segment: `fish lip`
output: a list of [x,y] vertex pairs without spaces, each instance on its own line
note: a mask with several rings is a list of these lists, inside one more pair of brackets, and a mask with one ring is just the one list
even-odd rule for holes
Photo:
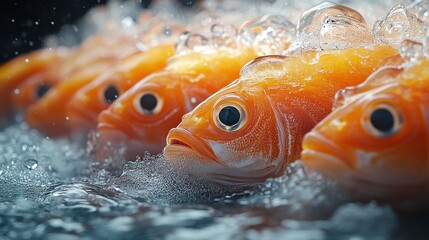
[[174,148],[180,150],[191,151],[205,158],[205,159],[209,159],[221,165],[225,165],[219,161],[216,155],[208,143],[204,140],[191,134],[188,130],[181,128],[177,127],[170,130],[167,137],[167,144],[166,148]]
[[112,131],[119,131],[126,141],[127,138],[136,139],[137,139],[136,131],[135,131],[133,127],[126,122],[121,119],[115,114],[107,113],[103,111],[99,116],[98,120],[97,129],[98,132],[101,136],[103,131],[109,132]]
[[[353,171],[352,174],[347,174],[347,178],[335,179],[336,182],[340,181],[340,185],[362,196],[370,197],[371,199],[375,197],[381,199],[394,197],[403,195],[406,196],[421,189],[419,186],[427,186],[429,180],[415,184],[390,184],[386,182],[376,181],[367,177],[364,173],[355,174],[355,169],[352,158],[348,156],[346,151],[335,144],[335,142],[318,133],[310,132],[305,137],[303,142],[311,146],[310,149],[304,149],[301,154],[301,160],[303,155],[311,156],[312,161],[337,161],[348,167]],[[330,149],[329,151],[317,149],[311,147],[316,144],[321,145],[326,149]],[[340,153],[335,155],[330,152]]]
[[[311,149],[303,149],[301,155],[310,155],[312,159],[317,159],[331,161],[333,160],[346,165],[350,168],[354,168],[354,162],[348,155],[344,149],[342,149],[333,141],[327,138],[321,134],[312,132],[308,132],[303,140],[306,144],[311,146],[318,145],[323,146],[323,151],[318,148],[309,147]],[[320,154],[320,156],[315,157],[316,154]],[[329,151],[325,150],[329,149]]]
[[[85,111],[81,108],[78,107],[73,104],[70,104],[68,107],[68,111],[69,113],[73,113],[74,117],[70,119],[73,121],[79,122],[83,122],[91,126],[93,126],[97,124],[97,118],[98,114],[93,114],[89,111]],[[75,119],[77,120],[72,120]]]

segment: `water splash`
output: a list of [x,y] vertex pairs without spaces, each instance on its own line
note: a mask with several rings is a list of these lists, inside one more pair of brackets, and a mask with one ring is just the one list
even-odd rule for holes
[[[209,201],[226,193],[231,192],[238,191],[238,187],[224,186],[208,181],[204,175],[194,174],[188,165],[184,166],[176,163],[172,164],[164,159],[162,155],[155,156],[145,155],[142,161],[128,162],[124,167],[122,174],[118,177],[112,180],[115,185],[130,195],[138,198],[145,202],[158,205],[165,205],[181,203],[200,203]],[[192,161],[192,159],[185,159],[187,162]]]
[[189,32],[186,32],[182,34],[182,35],[176,46],[176,51],[179,55],[188,53],[189,52],[202,52],[211,48],[212,44],[209,38],[200,34],[193,33]]
[[149,48],[159,45],[163,44],[174,43],[178,40],[182,33],[186,31],[187,27],[179,22],[172,18],[164,17],[162,15],[150,12],[145,12],[139,16],[138,23],[135,30],[135,39],[137,48],[141,51],[145,51]]
[[408,63],[414,63],[419,59],[421,59],[424,55],[423,49],[423,45],[422,43],[407,39],[406,39],[401,43],[400,48],[400,54],[404,61]]
[[409,39],[417,42],[421,42],[425,32],[425,27],[422,21],[413,14],[409,12],[406,8],[404,4],[400,3],[393,7],[385,17],[377,21],[374,25],[373,30],[373,34],[375,38],[375,42],[381,44],[388,44],[397,47],[406,39]]
[[429,23],[429,1],[425,0],[418,0],[414,1],[410,4],[406,6],[407,10],[411,13],[415,15],[421,20],[426,23]]
[[297,37],[285,54],[292,54],[309,50],[328,50],[367,46],[373,44],[373,38],[369,29],[362,15],[354,9],[341,5],[329,2],[325,2],[314,7],[306,11],[302,14],[297,26]]
[[281,54],[290,44],[292,40],[292,36],[294,35],[294,25],[283,16],[281,15],[267,15],[262,17],[253,19],[244,23],[241,27],[239,33],[240,37],[244,44],[250,46],[255,49],[259,55],[268,55]]
[[230,47],[236,47],[236,40],[237,30],[233,25],[221,24],[213,24],[211,28],[212,38],[211,36],[211,41],[216,48],[223,47],[223,46]]

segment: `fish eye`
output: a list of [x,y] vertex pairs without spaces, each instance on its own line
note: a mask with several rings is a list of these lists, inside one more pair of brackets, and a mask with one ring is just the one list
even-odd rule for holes
[[135,103],[136,107],[139,111],[145,115],[151,115],[159,113],[161,111],[162,103],[162,99],[156,94],[150,91],[144,91],[140,96]]
[[109,85],[104,91],[104,98],[106,102],[110,104],[111,103],[116,100],[119,96],[119,92],[117,88],[113,85]]
[[241,129],[244,125],[246,121],[246,112],[244,108],[239,104],[235,103],[225,103],[227,104],[222,104],[214,114],[214,120],[217,126],[221,129],[225,131],[230,132],[235,131]]
[[36,91],[36,95],[37,99],[40,99],[42,97],[50,90],[51,86],[52,85],[45,84],[43,84],[39,86],[38,87]]
[[396,108],[388,104],[380,104],[370,109],[368,113],[364,119],[364,125],[367,131],[372,135],[379,137],[386,137],[390,136],[394,134],[400,130],[403,122],[402,115],[398,112]]

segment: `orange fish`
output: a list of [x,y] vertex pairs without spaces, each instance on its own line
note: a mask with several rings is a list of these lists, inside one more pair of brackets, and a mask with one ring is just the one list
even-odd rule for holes
[[59,59],[52,59],[52,62],[35,75],[31,75],[21,84],[16,86],[11,102],[12,108],[21,112],[25,110],[28,106],[35,102],[41,97],[41,93],[45,94],[49,89],[57,83],[71,78],[80,71],[85,72],[87,67],[93,64],[101,64],[102,61],[107,65],[127,56],[133,52],[137,52],[132,35],[124,31],[107,41],[106,36],[101,33],[93,36],[84,42],[78,47],[73,49],[59,61]]
[[93,64],[87,68],[77,72],[68,79],[57,84],[55,86],[52,90],[48,92],[38,101],[27,108],[24,118],[30,126],[37,129],[44,134],[50,137],[58,137],[70,133],[70,129],[69,118],[66,113],[66,105],[77,91],[108,69],[112,67],[112,62],[102,62],[95,64]]
[[6,63],[0,67],[0,94],[1,98],[0,105],[0,126],[5,125],[15,110],[12,105],[12,98],[14,94],[19,94],[20,89],[17,89],[18,86],[31,79],[34,74],[43,74],[50,66],[62,61],[66,56],[68,52],[65,48],[59,48],[57,49],[44,49],[36,51],[17,57]]
[[81,88],[70,100],[67,104],[66,114],[70,120],[70,126],[73,131],[77,131],[84,132],[88,130],[96,128],[98,114],[109,106],[117,98],[140,80],[151,73],[161,69],[165,67],[169,58],[174,55],[174,46],[170,44],[153,47],[145,52],[139,53],[119,62],[117,66],[112,70],[100,76],[95,80]]
[[[123,95],[106,110],[99,115],[99,123],[97,128],[99,133],[98,146],[106,146],[108,142],[115,144],[124,144],[128,147],[126,155],[128,159],[135,159],[136,155],[143,154],[145,150],[155,154],[160,153],[165,145],[165,138],[169,130],[174,127],[180,122],[182,115],[191,110],[198,104],[221,88],[225,86],[238,77],[241,67],[257,56],[252,48],[242,47],[225,47],[205,52],[191,52],[173,57],[164,71],[149,76],[137,84]],[[97,150],[98,153],[105,150]]]
[[337,96],[337,108],[304,137],[301,157],[302,161],[307,168],[320,173],[324,176],[337,182],[340,186],[344,187],[360,197],[394,201],[421,199],[427,203],[429,186],[429,145],[428,141],[429,97],[429,60],[425,59],[412,65],[400,68],[388,67],[380,69],[361,85],[343,90]]
[[14,93],[11,98],[11,105],[15,112],[21,113],[26,111],[27,107],[33,104],[41,98],[54,86],[62,79],[55,73],[47,69],[32,75],[28,78],[22,83],[15,88]]
[[360,84],[374,71],[379,68],[383,59],[398,52],[389,46],[375,46],[371,48],[357,48],[317,52],[312,51],[288,57],[282,56],[269,56],[257,58],[242,69],[239,79],[216,93],[183,117],[182,122],[168,133],[164,155],[170,161],[182,162],[186,164],[192,163],[192,169],[206,174],[215,181],[232,184],[245,184],[263,181],[268,178],[281,175],[287,163],[291,162],[298,158],[301,150],[301,142],[304,134],[308,132],[331,111],[332,103],[336,91],[346,86]]

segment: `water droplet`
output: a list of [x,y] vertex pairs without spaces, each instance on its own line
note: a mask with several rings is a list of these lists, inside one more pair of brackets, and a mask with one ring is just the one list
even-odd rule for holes
[[38,166],[38,161],[34,159],[28,159],[24,161],[24,165],[27,169],[32,170],[36,169]]
[[66,116],[65,118],[68,122],[70,120],[69,116]]
[[377,21],[374,25],[373,30],[373,34],[377,43],[388,44],[399,47],[403,40],[408,39],[421,42],[424,35],[424,31],[425,27],[422,21],[415,16],[415,15],[408,12],[403,3],[399,3],[391,9],[387,15],[383,18]]
[[279,15],[267,15],[260,18],[257,18],[244,23],[241,27],[239,33],[241,39],[246,45],[254,47],[260,55],[264,55],[281,54],[290,45],[291,41],[293,35],[295,30],[294,25],[283,16]]
[[14,23],[16,21],[13,19],[11,19],[11,22]]
[[122,18],[121,23],[122,27],[128,29],[134,26],[134,24],[135,24],[133,19],[131,17],[127,17],[123,19]]
[[332,108],[332,110],[334,110],[346,104],[348,99],[355,93],[355,87],[348,87],[338,91],[335,96],[334,101]]
[[166,26],[165,25],[164,30],[163,32],[165,36],[171,36],[172,32],[170,26]]
[[55,24],[52,20],[51,23],[51,25],[54,25]]
[[19,95],[20,94],[20,90],[21,89],[18,88],[14,89],[14,93],[15,95]]
[[426,57],[429,57],[429,27],[426,31],[426,34],[423,40],[423,52]]
[[306,11],[302,14],[297,26],[297,38],[292,44],[288,51],[294,53],[309,50],[345,49],[346,48],[366,46],[373,43],[373,38],[364,18],[359,12],[351,8],[341,5],[329,2],[325,2],[314,7]]
[[35,25],[39,25],[39,21],[35,21]]
[[211,40],[202,35],[198,34],[193,34],[189,32],[184,32],[186,33],[183,33],[178,42],[176,46],[177,53],[178,52],[179,52],[183,53],[189,51],[201,51],[205,49],[209,46],[211,46],[210,41]]
[[235,46],[235,38],[236,40],[237,31],[235,27],[231,25],[218,24],[214,24],[211,28],[212,37],[212,41],[215,47],[228,46]]
[[22,143],[21,150],[25,152],[28,148],[28,144],[24,143],[23,145]]
[[406,39],[401,43],[400,50],[400,54],[403,59],[408,62],[414,62],[422,57],[423,57],[423,44],[419,42],[416,42],[412,40]]
[[26,57],[24,61],[27,63],[29,62],[29,59],[27,58]]
[[424,22],[428,23],[429,21],[429,1],[425,0],[416,0],[418,1],[414,1],[409,5],[407,6],[407,10],[411,13],[415,15],[421,20]]

